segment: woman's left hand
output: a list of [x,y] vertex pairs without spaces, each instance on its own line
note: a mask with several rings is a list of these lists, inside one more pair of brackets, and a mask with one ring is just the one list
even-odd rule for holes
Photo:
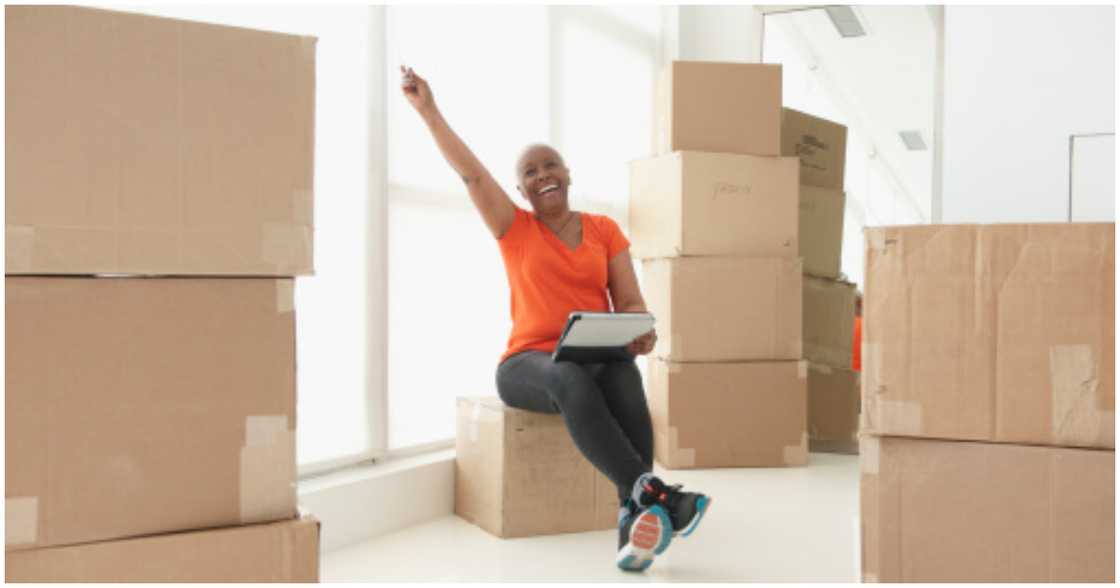
[[627,346],[627,351],[633,355],[642,355],[650,353],[654,349],[657,339],[656,331],[652,330],[647,333],[638,337]]

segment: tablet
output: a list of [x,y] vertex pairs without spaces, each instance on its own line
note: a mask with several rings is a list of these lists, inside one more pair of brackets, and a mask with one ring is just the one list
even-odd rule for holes
[[633,313],[613,313],[576,311],[571,313],[553,355],[554,361],[569,361],[577,363],[595,363],[620,360],[631,360],[634,356],[626,351],[626,346],[636,338],[650,331],[654,326],[654,315],[645,312]]

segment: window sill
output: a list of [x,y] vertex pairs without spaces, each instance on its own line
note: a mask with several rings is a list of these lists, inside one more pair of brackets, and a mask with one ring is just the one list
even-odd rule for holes
[[322,521],[321,552],[328,552],[453,513],[455,448],[451,448],[369,464],[362,464],[298,481],[298,498],[300,506]]

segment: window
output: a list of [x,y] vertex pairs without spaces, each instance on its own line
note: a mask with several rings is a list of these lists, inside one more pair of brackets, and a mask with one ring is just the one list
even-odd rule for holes
[[574,180],[570,197],[574,209],[608,214],[626,230],[628,161],[649,154],[651,110],[660,21],[657,7],[582,8],[538,7],[390,7],[388,14],[389,105],[389,441],[390,450],[451,439],[455,431],[455,397],[496,394],[494,374],[510,330],[508,286],[498,246],[472,206],[462,183],[441,157],[426,128],[399,92],[399,64],[407,64],[431,83],[434,97],[447,120],[520,207],[530,208],[517,190],[514,163],[521,148],[530,142],[549,141],[565,155]]
[[370,36],[368,9],[362,6],[322,8],[273,7],[177,6],[147,6],[135,12],[319,37],[317,51],[315,134],[315,275],[296,279],[298,459],[302,470],[319,463],[370,452],[373,446],[366,381],[367,354],[366,349],[367,203],[367,44]]

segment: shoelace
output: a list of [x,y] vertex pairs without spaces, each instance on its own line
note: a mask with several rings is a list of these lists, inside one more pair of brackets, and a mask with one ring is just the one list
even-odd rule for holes
[[656,488],[648,482],[643,485],[643,489],[653,497],[655,501],[665,504],[672,512],[674,510],[682,496],[681,490],[682,484],[677,484],[670,486],[665,486],[662,484],[660,489]]

